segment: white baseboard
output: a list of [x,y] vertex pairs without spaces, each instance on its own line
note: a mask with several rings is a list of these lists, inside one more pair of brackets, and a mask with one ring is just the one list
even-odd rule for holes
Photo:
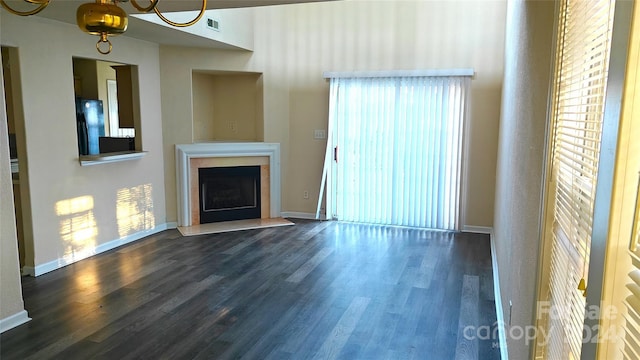
[[28,316],[27,311],[23,310],[15,314],[0,320],[0,333],[7,331],[25,323],[31,320]]
[[27,266],[23,267],[23,275],[39,276],[91,256],[99,254],[129,243],[135,241],[139,240],[147,236],[155,234],[165,230],[170,229],[169,225],[173,223],[164,223],[153,228],[145,230],[132,234],[126,236],[122,238],[110,241],[96,246],[91,254],[82,258],[70,259],[59,258],[55,260],[42,264],[37,265],[34,267],[29,267]]
[[496,317],[497,321],[499,342],[501,358],[503,360],[508,360],[508,351],[505,331],[507,325],[504,320],[502,301],[501,294],[497,259],[496,254],[495,241],[493,231],[490,231],[490,242],[492,265],[493,278],[494,296],[496,311]]
[[492,228],[492,227],[479,226],[467,225],[463,225],[462,228],[462,232],[478,233],[485,234],[491,234],[493,229]]
[[[316,217],[315,213],[297,212],[289,212],[283,211],[282,213],[281,211],[281,216],[285,218],[294,218],[307,219],[316,220]],[[325,214],[320,214],[320,218],[317,220],[327,220]]]
[[176,222],[167,222],[166,224],[166,228],[169,229],[177,229],[178,227],[178,223]]

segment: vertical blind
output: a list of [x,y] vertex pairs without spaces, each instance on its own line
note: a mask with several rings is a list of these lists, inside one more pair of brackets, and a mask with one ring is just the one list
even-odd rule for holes
[[337,160],[334,164],[335,180],[334,206],[333,213],[338,220],[369,223],[457,230],[459,222],[461,180],[462,136],[470,78],[465,76],[436,76],[426,77],[331,78],[330,120]]
[[552,206],[553,224],[549,237],[551,242],[551,262],[548,299],[552,308],[562,310],[560,315],[545,319],[549,333],[545,354],[547,359],[579,359],[581,354],[585,309],[585,289],[578,289],[582,279],[588,288],[587,272],[589,263],[595,194],[601,139],[605,93],[608,70],[614,3],[610,0],[562,0],[558,32],[558,43],[554,79],[552,113],[552,169],[548,187],[551,198],[547,203]]

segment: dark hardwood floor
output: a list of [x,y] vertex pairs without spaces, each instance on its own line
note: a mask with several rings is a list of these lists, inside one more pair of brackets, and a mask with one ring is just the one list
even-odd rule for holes
[[483,326],[494,329],[496,320],[493,292],[489,237],[485,235],[443,232],[341,223],[295,220],[294,226],[190,237],[183,237],[175,230],[169,230],[35,278],[23,278],[24,305],[33,321],[0,335],[0,355],[1,359],[236,359],[499,359],[498,338],[478,339],[475,330]]

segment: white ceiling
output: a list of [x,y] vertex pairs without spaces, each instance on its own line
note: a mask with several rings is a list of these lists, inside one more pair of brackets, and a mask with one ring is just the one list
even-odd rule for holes
[[[185,32],[175,28],[171,28],[129,16],[129,24],[126,36],[162,44],[201,47],[232,49],[238,48],[206,37]],[[81,4],[93,1],[89,0],[51,0],[50,5],[37,15],[43,17],[76,25],[76,9]],[[292,4],[311,2],[332,1],[336,0],[207,0],[207,10],[249,7]],[[178,11],[192,11],[201,9],[202,0],[160,0],[157,8],[164,13]],[[22,4],[25,0],[5,0],[9,5],[18,9],[33,8]],[[125,0],[120,6],[129,14],[138,13],[132,5],[128,4],[129,0]],[[149,0],[138,0],[139,5],[146,6]]]

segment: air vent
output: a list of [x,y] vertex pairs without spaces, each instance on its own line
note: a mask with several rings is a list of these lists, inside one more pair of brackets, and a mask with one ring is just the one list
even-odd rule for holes
[[207,18],[206,21],[207,27],[215,31],[220,31],[220,24],[219,20],[211,18]]

